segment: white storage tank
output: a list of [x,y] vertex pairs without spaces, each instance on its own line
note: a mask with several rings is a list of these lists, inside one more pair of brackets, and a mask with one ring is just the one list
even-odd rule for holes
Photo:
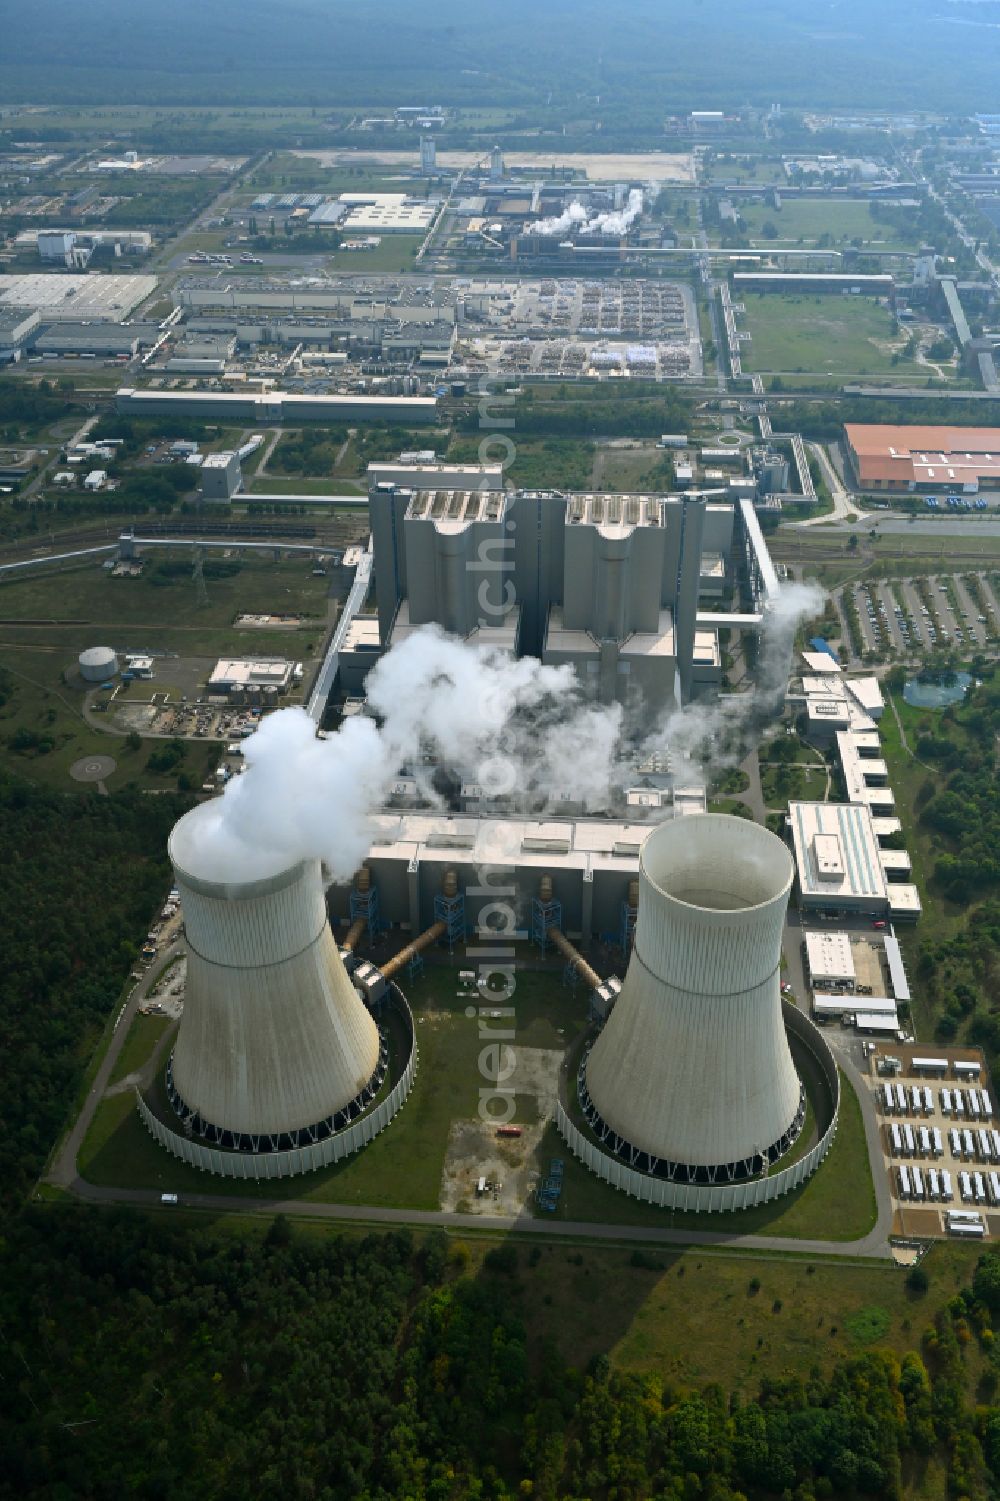
[[591,1051],[585,1070],[585,1105],[595,1130],[648,1167],[688,1181],[726,1181],[760,1173],[765,1154],[772,1162],[785,1151],[804,1123],[805,1098],[786,1039],[780,996],[780,964],[784,921],[794,869],[787,849],[777,837],[751,822],[707,813],[662,824],[645,840],[640,857],[640,891],[634,948],[619,999]]
[[276,1150],[320,1140],[342,1127],[371,1101],[384,1075],[386,1060],[375,1021],[350,981],[329,926],[320,862],[314,859],[291,862],[278,854],[271,862],[257,850],[252,870],[228,874],[219,864],[212,837],[218,807],[206,802],[185,815],[173,829],[168,845],[184,917],[188,953],[185,1005],[168,1075],[168,1090],[174,1107],[195,1133],[220,1145],[249,1151]]
[[98,646],[86,650],[80,653],[78,663],[80,675],[85,681],[101,683],[115,676],[118,671],[118,661],[115,653],[110,647]]

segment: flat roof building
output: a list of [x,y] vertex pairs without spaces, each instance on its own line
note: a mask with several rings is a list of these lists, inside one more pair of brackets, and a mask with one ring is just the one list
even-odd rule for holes
[[158,284],[156,276],[89,273],[71,274],[55,273],[0,274],[0,306],[14,305],[38,310],[43,322],[109,321],[122,322],[140,304],[155,292]]
[[939,426],[900,426],[881,424],[846,424],[844,430],[847,452],[858,486],[866,490],[905,492],[927,489],[974,492],[983,484],[993,486],[1000,483],[1000,428],[982,428]]
[[276,699],[278,695],[287,692],[294,676],[294,664],[283,659],[219,659],[208,681],[208,691],[211,695],[226,696],[238,701],[242,696]]
[[853,985],[857,976],[849,936],[846,932],[809,932],[805,936],[806,954],[809,976],[814,988],[820,989],[832,983]]
[[436,420],[437,398],[426,397],[295,394],[273,389],[265,394],[210,391],[166,391],[158,389],[120,388],[115,397],[116,410],[122,414],[187,415],[236,423],[248,420],[255,424],[324,421],[364,421],[399,422],[409,425],[430,424]]
[[887,905],[886,881],[879,856],[879,848],[869,807],[852,802],[847,804],[790,802],[789,817],[798,876],[800,906],[805,910],[825,909],[883,914]]

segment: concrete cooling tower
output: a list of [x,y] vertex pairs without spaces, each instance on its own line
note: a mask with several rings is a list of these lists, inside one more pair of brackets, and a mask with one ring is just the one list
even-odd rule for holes
[[258,864],[251,879],[220,880],[206,823],[214,817],[212,804],[203,804],[183,817],[173,829],[168,846],[184,915],[188,955],[184,1010],[168,1073],[168,1093],[188,1130],[213,1143],[243,1151],[274,1151],[320,1141],[346,1124],[368,1104],[380,1086],[387,1062],[376,1023],[351,983],[330,930],[319,860]]
[[783,926],[793,874],[792,860],[781,840],[753,823],[723,815],[699,815],[665,823],[649,834],[640,855],[640,889],[634,947],[621,993],[581,1072],[581,1104],[602,1141],[633,1167],[685,1182],[724,1183],[758,1173],[783,1153],[801,1130],[805,1115],[805,1095],[792,1060],[782,1020],[780,966]]

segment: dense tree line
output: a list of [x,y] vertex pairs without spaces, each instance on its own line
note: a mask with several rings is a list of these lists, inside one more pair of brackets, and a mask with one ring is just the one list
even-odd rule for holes
[[20,380],[5,381],[0,386],[0,426],[6,441],[15,442],[23,439],[23,434],[18,430],[21,425],[38,426],[55,421],[67,414],[65,398],[56,394],[52,385],[43,378],[36,384]]
[[[571,1253],[564,1248],[497,1246],[471,1274],[468,1249],[435,1231],[420,1245],[405,1231],[363,1238],[306,1236],[278,1218],[263,1237],[230,1235],[148,1220],[130,1213],[63,1208],[22,1213],[0,1254],[0,1312],[6,1337],[0,1496],[26,1501],[44,1497],[196,1496],[207,1500],[430,1501],[524,1496],[615,1501],[857,1496],[899,1498],[908,1492],[907,1476],[932,1456],[947,1469],[949,1494],[977,1500],[995,1494],[1000,1456],[1000,1417],[991,1315],[1000,1310],[1000,1256],[983,1256],[969,1287],[933,1316],[917,1348],[903,1355],[873,1348],[836,1366],[831,1373],[765,1381],[751,1397],[617,1369],[601,1354],[584,1370],[570,1368],[554,1344],[532,1345],[521,1313],[534,1262]],[[982,1405],[969,1402],[965,1350],[975,1348]]]
[[915,748],[920,759],[934,761],[944,775],[928,781],[918,794],[921,822],[938,836],[943,847],[935,863],[935,876],[948,896],[957,902],[988,893],[1000,885],[1000,791],[996,771],[996,748],[1000,727],[1000,680],[993,665],[980,687],[971,689],[964,702],[944,710],[934,731],[920,734]]
[[146,797],[129,790],[107,799],[94,794],[61,795],[0,774],[0,910],[4,915],[5,955],[0,977],[0,1195],[7,1199],[24,1193],[35,1180],[63,1124],[86,1065],[87,1053],[117,1000],[152,914],[170,883],[165,840],[170,827],[187,803],[173,796]]
[[348,436],[347,426],[325,426],[306,428],[282,437],[273,452],[269,461],[269,468],[276,472],[314,476],[325,476],[330,474],[335,465],[338,453]]

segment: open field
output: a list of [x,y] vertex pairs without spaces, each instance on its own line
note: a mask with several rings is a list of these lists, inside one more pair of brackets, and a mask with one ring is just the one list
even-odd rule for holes
[[[516,456],[505,472],[508,481],[526,488],[552,486],[583,490],[591,486],[596,452],[594,443],[583,438],[555,437],[517,437]],[[448,462],[477,464],[481,441],[479,437],[455,436],[449,445],[446,455]]]
[[896,332],[891,314],[873,300],[825,294],[808,297],[795,294],[740,292],[745,315],[737,315],[737,326],[750,332],[752,341],[742,347],[744,371],[835,376],[892,376],[894,381],[924,384],[930,372],[915,361],[902,357],[893,365],[893,354],[902,350],[909,335]]
[[187,573],[155,583],[160,551],[139,578],[112,578],[108,570],[93,562],[56,573],[42,571],[0,582],[0,640],[38,640],[36,622],[85,626],[84,635],[89,638],[97,626],[117,633],[119,639],[145,632],[144,642],[151,646],[162,625],[172,631],[189,630],[200,633],[229,629],[237,613],[281,611],[311,617],[311,630],[321,631],[326,621],[328,580],[313,575],[309,557],[275,562],[264,556],[240,559],[238,572],[230,577],[206,579],[207,603],[199,606],[196,589]]
[[[82,716],[83,691],[63,683],[63,670],[76,668],[76,651],[53,646],[21,647],[0,641],[4,673],[9,686],[6,701],[0,708],[0,764],[16,774],[61,790],[93,794],[93,782],[76,783],[70,778],[70,767],[81,758],[111,755],[117,766],[101,780],[110,792],[134,781],[149,789],[177,789],[177,774],[184,771],[199,787],[218,762],[218,747],[195,741],[187,748],[183,762],[166,778],[150,770],[147,762],[158,746],[156,741],[144,741],[140,749],[130,750],[123,736],[112,736],[92,727]],[[29,739],[20,750],[19,734],[41,738],[34,749]]]
[[[558,1245],[544,1247],[529,1277],[522,1279],[518,1300],[534,1344],[542,1349],[550,1339],[569,1361],[580,1366],[605,1351],[616,1366],[647,1372],[668,1384],[698,1385],[713,1381],[750,1395],[762,1380],[804,1377],[815,1367],[827,1373],[837,1361],[875,1345],[901,1353],[914,1348],[935,1311],[967,1283],[977,1250],[944,1243],[935,1246],[925,1262],[932,1286],[925,1295],[908,1291],[903,1270],[890,1264],[836,1262],[795,1257],[742,1255],[697,1248],[676,1253],[667,1246],[651,1253],[648,1268],[637,1268],[629,1252],[586,1247],[577,1252]],[[972,1346],[966,1354],[973,1380],[983,1364]],[[614,1297],[601,1297],[601,1288],[614,1286]]]
[[[105,569],[92,565],[63,572],[41,573],[0,585],[0,649],[8,684],[7,700],[0,707],[0,760],[18,773],[64,790],[86,790],[90,784],[71,782],[69,768],[80,758],[109,754],[118,765],[103,780],[109,791],[135,780],[146,788],[173,788],[181,771],[199,787],[218,760],[218,748],[197,740],[188,745],[183,762],[167,777],[151,772],[147,763],[158,742],[145,740],[140,750],[130,750],[124,737],[83,718],[85,688],[77,677],[77,656],[86,647],[104,643],[116,648],[210,659],[223,654],[290,656],[309,662],[320,650],[333,604],[327,599],[328,580],[312,576],[308,560],[290,563],[252,560],[235,577],[207,580],[208,603],[200,608],[188,573],[157,586],[148,572],[138,579],[112,579]],[[284,631],[236,629],[232,623],[238,611],[281,611],[305,615],[300,628]],[[143,687],[144,695],[171,690],[170,655],[159,657],[154,679]]]
[[[916,249],[920,235],[879,219],[868,200],[832,198],[828,199],[783,197],[780,210],[764,202],[746,202],[741,199],[736,206],[750,239],[777,247],[784,245],[794,246],[815,244],[824,235],[830,236],[831,248],[838,248],[859,238],[867,248],[878,250]],[[768,222],[777,229],[777,239],[764,239],[763,226]]]
[[379,245],[373,248],[354,251],[341,249],[331,254],[328,259],[328,267],[335,271],[347,273],[386,272],[400,272],[414,270],[415,257],[424,237],[420,235],[394,234],[383,234]]

